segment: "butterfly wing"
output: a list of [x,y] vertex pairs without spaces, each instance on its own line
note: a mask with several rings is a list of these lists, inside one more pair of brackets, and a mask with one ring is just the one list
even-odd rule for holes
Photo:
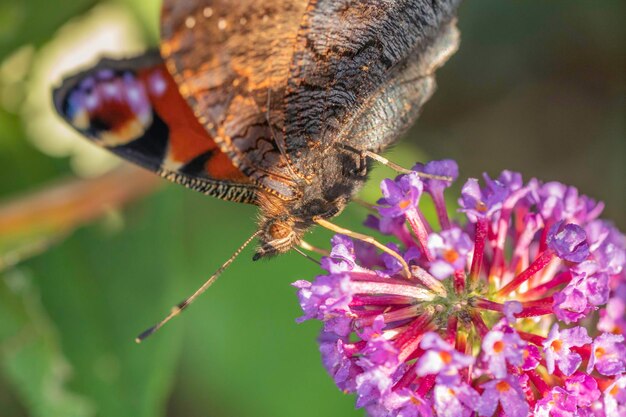
[[359,149],[380,150],[397,138],[404,128],[414,121],[421,106],[434,91],[433,71],[446,60],[458,42],[452,22],[459,0],[239,0],[199,0],[193,1],[165,0],[163,8],[161,52],[185,99],[219,146],[244,173],[278,194],[288,198],[298,177],[319,175],[319,156],[339,142]]
[[67,79],[54,93],[54,104],[59,114],[74,128],[94,143],[167,179],[198,191],[229,201],[255,203],[256,186],[236,168],[199,123],[180,94],[176,85],[166,69],[157,51],[135,58],[119,60],[103,59],[93,68]]
[[274,0],[200,0],[192,1],[164,0],[161,27],[161,53],[182,94],[207,131],[241,171],[267,189],[288,199],[294,197],[292,190],[294,173],[290,171],[283,138],[284,116],[282,105],[299,24],[308,4],[307,0],[280,1]]
[[285,99],[286,136],[288,140],[290,153],[300,153],[302,165],[310,165],[316,157],[309,143],[313,142],[323,149],[328,149],[339,143],[349,145],[357,149],[379,151],[392,142],[414,121],[421,107],[434,91],[434,72],[458,47],[458,34],[454,25],[454,17],[459,0],[317,0],[310,5],[301,21]]

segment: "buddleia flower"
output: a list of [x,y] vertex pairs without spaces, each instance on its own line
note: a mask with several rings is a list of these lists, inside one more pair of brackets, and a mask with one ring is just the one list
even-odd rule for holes
[[[551,416],[619,416],[626,411],[626,347],[624,343],[626,292],[626,237],[608,221],[599,218],[604,205],[578,192],[576,188],[556,182],[543,182],[534,178],[524,181],[520,173],[505,171],[495,178],[469,179],[461,187],[460,196],[445,195],[459,171],[455,162],[448,160],[415,165],[412,173],[383,181],[376,213],[368,216],[364,224],[390,238],[387,247],[397,251],[409,266],[411,277],[407,278],[398,259],[372,249],[368,244],[340,235],[333,237],[331,254],[321,260],[324,271],[314,279],[294,282],[304,314],[299,320],[320,320],[323,324],[319,342],[324,366],[342,392],[356,393],[356,405],[365,409],[371,417],[464,416],[502,417]],[[420,204],[429,197],[436,208],[431,219],[422,210]],[[440,177],[422,179],[420,172]]]

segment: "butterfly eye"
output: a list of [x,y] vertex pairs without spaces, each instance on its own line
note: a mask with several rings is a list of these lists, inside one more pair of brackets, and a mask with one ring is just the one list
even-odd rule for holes
[[284,239],[290,236],[293,232],[293,228],[291,224],[283,222],[275,222],[270,226],[269,230],[270,236],[274,239]]

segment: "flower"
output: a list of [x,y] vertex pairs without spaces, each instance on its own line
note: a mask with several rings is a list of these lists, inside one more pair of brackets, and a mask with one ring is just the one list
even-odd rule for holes
[[591,342],[591,338],[587,334],[587,329],[580,327],[576,327],[559,331],[559,326],[554,324],[548,336],[543,343],[547,365],[547,369],[550,374],[554,373],[555,367],[555,362],[559,367],[560,371],[566,375],[570,375],[579,367],[582,362],[581,356],[570,349],[573,347],[583,346]]
[[622,416],[626,414],[626,376],[622,375],[615,380],[604,392],[604,409],[607,416]]
[[464,270],[467,263],[467,256],[472,248],[472,242],[468,235],[459,228],[455,227],[447,230],[444,230],[440,233],[431,233],[428,238],[427,244],[430,251],[434,257],[429,269],[432,275],[439,279],[444,279],[448,277],[458,270]]
[[598,329],[602,331],[619,334],[623,334],[626,330],[626,284],[616,291],[618,294],[607,302],[606,308],[600,311],[600,320],[598,324]]
[[459,384],[451,385],[437,384],[434,389],[434,407],[438,416],[449,417],[468,417],[472,415],[476,405],[480,400],[479,394],[467,384],[461,383]]
[[403,175],[394,181],[389,179],[382,180],[381,189],[383,196],[378,202],[381,206],[377,209],[382,216],[395,218],[406,214],[408,211],[416,209],[423,190],[423,185],[416,173],[409,175]]
[[[323,364],[341,391],[357,394],[357,407],[363,407],[371,417],[400,417],[507,416],[596,417],[626,415],[626,348],[623,335],[626,325],[626,237],[607,221],[598,219],[603,206],[568,185],[531,179],[525,183],[520,173],[505,171],[495,178],[484,175],[485,186],[471,178],[462,187],[457,220],[451,217],[445,196],[452,182],[459,175],[456,163],[448,160],[415,165],[413,173],[382,182],[378,214],[367,217],[365,225],[395,239],[386,246],[404,259],[412,275],[407,279],[397,258],[342,235],[334,236],[330,255],[321,259],[324,272],[311,281],[294,282],[304,315],[299,320],[321,320],[324,324],[319,341]],[[419,205],[428,195],[432,200],[438,228]],[[441,176],[421,178],[423,174]]]
[[503,201],[507,194],[506,189],[502,183],[493,182],[489,188],[485,189],[481,189],[477,179],[469,179],[463,188],[459,202],[461,207],[461,211],[465,212],[468,218],[472,222],[477,222],[478,219],[492,217],[501,209]]
[[576,401],[572,397],[567,391],[560,387],[554,387],[550,392],[535,404],[535,408],[532,414],[537,417],[575,417],[577,409]]
[[581,372],[577,372],[569,378],[565,380],[565,390],[574,397],[579,407],[590,407],[600,396],[600,392],[596,380],[589,375]]
[[592,346],[587,369],[587,373],[591,373],[594,368],[602,375],[610,376],[622,374],[626,371],[626,347],[623,335],[603,333],[594,340]]
[[482,342],[482,350],[485,356],[485,360],[488,364],[488,370],[497,378],[502,378],[506,377],[508,373],[507,368],[507,362],[514,365],[521,365],[524,359],[522,350],[525,345],[518,334],[514,331],[510,330],[506,333],[500,330],[493,329],[487,333]]
[[568,223],[567,225],[563,219],[553,225],[548,232],[547,245],[561,258],[568,261],[579,263],[586,259],[589,254],[589,246],[586,240],[586,233],[579,225]]
[[484,391],[478,403],[477,410],[481,416],[489,416],[493,415],[499,403],[506,412],[508,417],[527,417],[529,410],[529,406],[526,400],[518,378],[512,377],[498,380],[493,380],[483,385]]
[[431,332],[425,334],[421,342],[420,346],[425,352],[417,362],[415,371],[418,376],[433,375],[437,375],[437,381],[446,384],[451,384],[458,381],[459,371],[461,369],[466,368],[474,363],[474,358],[456,351],[450,344],[445,342],[438,334]]

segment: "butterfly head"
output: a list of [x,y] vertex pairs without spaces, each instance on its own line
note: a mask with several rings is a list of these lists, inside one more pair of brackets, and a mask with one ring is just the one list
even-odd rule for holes
[[356,165],[354,159],[346,160],[335,154],[328,164],[323,164],[318,167],[318,172],[324,172],[326,175],[316,177],[310,183],[302,184],[298,191],[298,198],[290,200],[284,200],[268,192],[262,192],[257,196],[261,215],[259,222],[259,228],[262,232],[259,236],[259,247],[253,259],[268,257],[287,252],[301,243],[304,235],[316,222],[316,218],[329,219],[341,213],[365,180],[364,176],[354,174]]

